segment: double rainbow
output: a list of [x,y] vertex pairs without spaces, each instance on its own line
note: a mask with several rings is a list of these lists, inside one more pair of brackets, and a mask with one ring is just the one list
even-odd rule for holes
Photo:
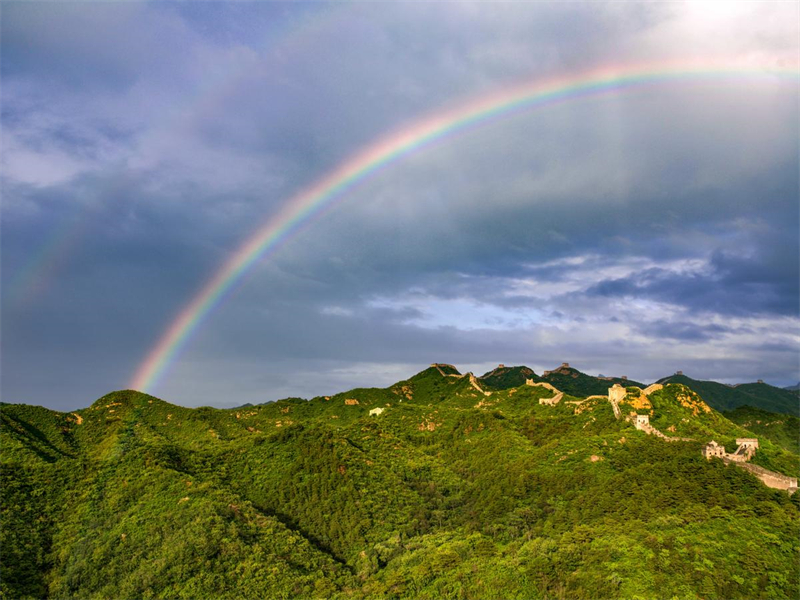
[[258,260],[279,248],[296,234],[301,227],[345,195],[347,191],[367,177],[417,151],[458,132],[524,111],[587,97],[660,83],[683,80],[708,81],[734,79],[798,79],[798,68],[751,67],[734,64],[707,63],[698,65],[679,64],[597,70],[575,76],[532,82],[481,97],[456,108],[421,119],[404,129],[379,140],[353,156],[320,180],[288,200],[279,211],[246,241],[185,306],[148,353],[131,380],[129,388],[150,391],[162,377],[203,321]]

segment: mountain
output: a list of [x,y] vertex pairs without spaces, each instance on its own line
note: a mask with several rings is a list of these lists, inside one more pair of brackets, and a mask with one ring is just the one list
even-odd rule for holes
[[[607,396],[585,399],[541,384],[500,388],[525,373],[520,366],[478,378],[439,363],[387,388],[364,388],[308,400],[296,398],[236,409],[184,408],[135,391],[112,392],[85,409],[65,413],[24,405],[0,404],[0,546],[3,550],[2,598],[51,597],[78,598],[375,598],[504,597],[633,598],[795,598],[800,592],[796,566],[800,495],[767,487],[748,471],[701,457],[701,448],[712,438],[734,451],[737,437],[756,437],[757,433],[713,410],[697,393],[678,383],[646,389],[630,385],[617,403],[621,415],[648,415],[652,431],[637,430],[629,419],[617,418]],[[800,457],[775,436],[763,434],[753,463],[796,478]]]
[[520,386],[525,384],[527,380],[532,379],[536,381],[540,380],[533,370],[525,366],[507,367],[501,363],[498,367],[478,378],[483,386],[491,390],[502,390]]
[[563,362],[561,366],[551,371],[544,371],[541,381],[549,383],[558,389],[575,396],[606,395],[609,387],[615,384],[626,386],[631,385],[644,388],[644,384],[622,377],[596,377],[585,374],[574,368],[570,367],[568,363]]
[[797,383],[797,384],[785,387],[783,389],[791,391],[796,391],[794,392],[800,391],[800,382]]
[[800,397],[797,393],[760,382],[741,384],[732,386],[710,381],[695,380],[680,373],[660,379],[657,383],[679,383],[685,385],[700,394],[707,403],[714,408],[721,411],[731,410],[741,406],[750,405],[767,411],[783,413],[800,416]]

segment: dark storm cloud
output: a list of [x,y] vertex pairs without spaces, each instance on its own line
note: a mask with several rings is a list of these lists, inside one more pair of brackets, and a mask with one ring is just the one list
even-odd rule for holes
[[606,280],[593,285],[585,293],[590,296],[597,296],[636,299],[648,299],[682,306],[696,313],[710,312],[725,315],[771,314],[797,316],[800,309],[797,302],[800,295],[797,278],[797,244],[787,244],[782,253],[774,252],[774,247],[756,248],[759,254],[755,256],[738,256],[718,250],[713,253],[708,262],[709,272],[682,274],[659,268],[648,269],[622,278]]
[[[796,382],[798,267],[797,90],[733,82],[728,86],[678,85],[589,99],[494,122],[407,157],[345,194],[340,204],[255,267],[199,329],[161,388],[169,400],[190,404],[243,402],[393,382],[434,360],[447,360],[477,369],[499,361],[549,368],[566,359],[587,370],[653,379],[691,363],[712,378],[761,373]],[[3,78],[3,398],[74,408],[126,383],[140,360],[181,308],[248,236],[290,197],[366,144],[425,115],[514,83],[609,64],[672,58],[674,53],[759,52],[766,47],[744,22],[709,32],[686,22],[678,5],[404,4],[319,5],[257,4],[11,5],[4,7],[0,72]],[[60,235],[51,268],[37,272],[45,285],[19,297],[9,287],[39,251]],[[769,44],[770,52],[796,54],[796,17]]]
[[646,335],[664,339],[670,339],[693,341],[700,341],[717,337],[721,334],[737,331],[736,329],[717,324],[702,325],[695,322],[672,322],[660,320],[640,325],[639,330]]

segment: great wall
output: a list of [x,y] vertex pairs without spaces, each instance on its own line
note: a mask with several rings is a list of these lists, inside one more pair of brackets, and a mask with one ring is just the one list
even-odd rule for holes
[[539,399],[539,404],[554,406],[562,400],[564,394],[552,385],[545,382],[535,382],[530,379],[526,379],[526,385],[531,386],[536,386],[545,388],[553,392],[555,394],[550,398],[543,398]]
[[[748,462],[755,454],[759,446],[757,438],[737,438],[736,442],[738,446],[734,453],[728,454],[723,446],[712,440],[701,451],[702,455],[709,460],[714,457],[722,458],[726,464],[733,464],[752,473],[766,485],[772,488],[786,490],[792,495],[797,489],[797,479],[775,472],[766,469]],[[696,441],[692,438],[672,437],[664,434],[649,423],[649,415],[632,413],[625,418],[632,422],[637,429],[670,442],[681,441],[685,442]],[[618,402],[627,396],[627,389],[617,383],[609,389],[609,399],[617,419],[622,418]],[[662,384],[653,384],[641,391],[644,396],[648,396],[654,392],[663,388]]]
[[[461,378],[468,377],[469,382],[472,387],[485,396],[490,396],[491,392],[482,389],[473,373],[469,372],[465,374],[455,373],[445,373],[442,369],[442,367],[449,368],[456,370],[456,368],[452,365],[444,363],[432,363],[431,367],[436,369],[442,376],[447,377]],[[502,364],[497,368],[503,368]]]
[[[759,447],[757,438],[737,438],[737,450],[729,455],[723,446],[712,440],[700,451],[706,459],[720,458],[727,464],[732,464],[750,472],[770,488],[786,490],[792,495],[797,489],[797,479],[764,468],[748,462]],[[632,412],[623,418],[637,429],[668,442],[688,442],[697,441],[691,438],[668,436],[651,425],[649,421],[650,415]],[[628,389],[616,382],[608,391],[608,399],[616,419],[620,421],[623,417],[619,403],[627,397]],[[542,387],[554,392],[552,397],[539,399],[539,405],[555,406],[563,399],[564,393],[547,382],[536,382],[531,379],[526,379],[525,385],[536,387]],[[472,386],[486,397],[492,393],[485,391],[480,387],[475,376],[471,373],[445,373],[441,367],[457,370],[452,364],[434,363],[430,366],[435,368],[442,376],[460,378],[467,376]],[[655,383],[641,390],[641,397],[648,397],[653,393],[664,388],[662,384]],[[579,401],[572,401],[568,403],[580,405],[591,399],[605,399],[605,396],[593,395]],[[552,371],[544,371],[543,376],[569,368],[569,363],[562,363],[561,367]],[[495,370],[505,368],[502,363]],[[682,375],[679,370],[675,375]]]
[[724,446],[712,440],[702,449],[702,455],[708,460],[715,458],[720,458],[727,464],[732,464],[752,473],[766,485],[772,488],[786,490],[792,495],[797,489],[798,485],[797,478],[787,476],[748,462],[755,454],[759,446],[757,438],[737,438],[735,443],[739,446],[734,453],[727,453]]

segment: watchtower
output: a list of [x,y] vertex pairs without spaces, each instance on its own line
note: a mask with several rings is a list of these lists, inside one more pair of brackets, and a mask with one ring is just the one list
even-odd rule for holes
[[619,384],[615,384],[608,389],[608,393],[609,401],[613,402],[617,402],[624,399],[627,393],[626,388]]
[[721,445],[712,440],[702,449],[702,453],[704,457],[708,460],[714,457],[724,458],[726,454],[725,448]]

